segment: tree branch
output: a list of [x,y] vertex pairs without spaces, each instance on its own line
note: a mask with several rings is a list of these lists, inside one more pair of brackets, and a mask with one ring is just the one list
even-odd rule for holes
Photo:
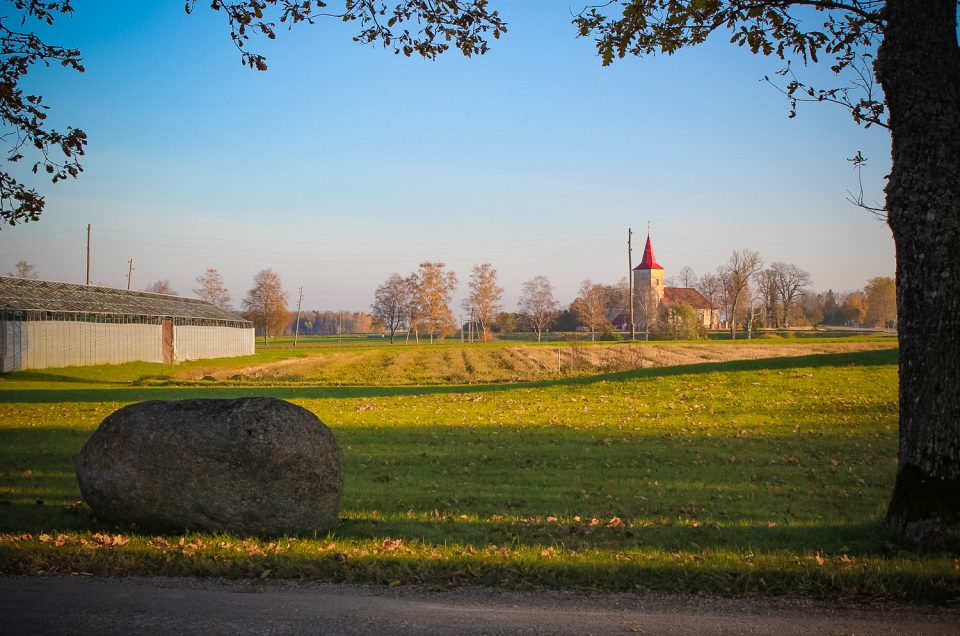
[[847,192],[847,200],[856,206],[866,210],[872,214],[880,221],[887,222],[888,218],[888,209],[884,206],[880,207],[879,204],[872,206],[865,203],[864,196],[864,190],[862,182],[862,169],[867,163],[867,159],[863,157],[860,151],[857,151],[856,155],[848,160],[857,172],[859,192],[856,194],[849,190]]

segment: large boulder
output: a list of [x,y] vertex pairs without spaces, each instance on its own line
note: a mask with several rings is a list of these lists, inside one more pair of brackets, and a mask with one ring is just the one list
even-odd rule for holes
[[192,529],[248,535],[296,534],[331,530],[337,525],[343,483],[342,454],[333,434],[311,411],[273,397],[144,402],[127,406],[108,416],[85,444],[75,463],[81,494],[97,516],[116,523],[133,524],[143,529],[174,530]]

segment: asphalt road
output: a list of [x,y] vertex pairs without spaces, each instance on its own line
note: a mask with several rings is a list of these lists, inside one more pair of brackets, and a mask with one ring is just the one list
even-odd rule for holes
[[242,582],[155,578],[111,579],[78,576],[70,577],[0,577],[0,635],[117,634],[234,635],[249,634],[428,635],[531,634],[568,635],[577,634],[695,634],[702,636],[717,634],[850,635],[960,634],[960,608],[891,605],[844,607],[836,604],[793,600],[752,600],[618,594],[582,594],[567,592],[510,592],[476,588],[436,591],[407,587],[394,588],[281,582]]

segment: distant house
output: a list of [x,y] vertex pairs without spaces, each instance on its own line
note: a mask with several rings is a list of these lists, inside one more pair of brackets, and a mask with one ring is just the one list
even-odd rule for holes
[[[639,298],[650,297],[657,307],[665,307],[669,308],[684,303],[690,305],[696,312],[702,325],[706,328],[716,328],[719,323],[719,311],[703,295],[693,288],[664,287],[664,269],[656,262],[649,233],[648,235],[641,263],[633,270],[635,296]],[[625,322],[629,327],[629,319],[625,318]]]
[[235,314],[200,300],[167,295],[50,281],[0,277],[0,372],[68,366],[78,366],[139,361],[170,363],[195,359],[249,355],[254,353],[254,329],[252,323]]

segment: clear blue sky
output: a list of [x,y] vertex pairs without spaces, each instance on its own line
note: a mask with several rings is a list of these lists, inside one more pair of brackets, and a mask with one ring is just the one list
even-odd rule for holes
[[[431,63],[352,43],[353,27],[334,21],[282,30],[276,42],[256,41],[251,47],[268,55],[268,72],[247,70],[229,39],[225,18],[199,4],[195,15],[185,15],[179,2],[76,1],[76,15],[40,32],[50,41],[82,49],[86,74],[54,68],[32,71],[28,87],[44,95],[56,127],[79,126],[91,137],[81,178],[54,186],[39,181],[49,203],[40,221],[0,230],[0,273],[24,258],[35,264],[42,278],[83,282],[86,224],[93,224],[93,282],[125,287],[128,258],[134,259],[133,287],[168,278],[186,296],[206,267],[220,268],[237,304],[258,271],[269,266],[281,274],[293,302],[302,284],[307,308],[367,310],[377,285],[394,272],[407,275],[423,260],[441,260],[459,275],[461,299],[472,264],[490,261],[499,271],[506,309],[513,309],[523,280],[547,274],[564,304],[572,300],[582,279],[612,283],[626,274],[626,227],[634,228],[636,263],[649,221],[658,259],[669,277],[687,264],[700,274],[715,270],[735,248],[757,249],[767,262],[793,262],[812,273],[815,290],[861,288],[868,278],[894,273],[894,249],[887,226],[844,200],[858,182],[846,158],[859,150],[871,160],[863,178],[868,199],[882,199],[882,178],[889,170],[889,138],[884,130],[856,128],[846,111],[826,105],[801,105],[797,118],[788,120],[786,100],[762,79],[784,65],[728,45],[725,37],[670,57],[630,58],[603,69],[589,40],[576,39],[568,2],[495,1],[510,28],[486,56],[468,59],[451,52]],[[805,77],[831,80],[828,69],[804,69]]]

